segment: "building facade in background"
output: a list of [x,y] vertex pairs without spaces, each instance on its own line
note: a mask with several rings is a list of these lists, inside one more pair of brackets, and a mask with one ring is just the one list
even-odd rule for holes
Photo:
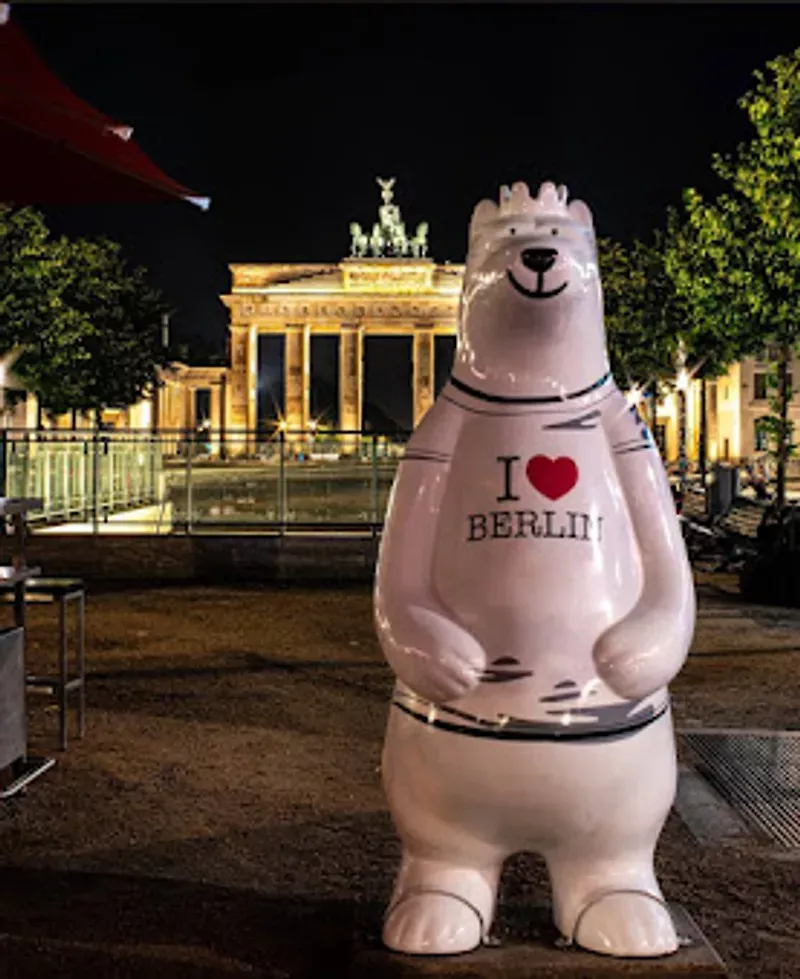
[[[312,336],[336,336],[338,349],[338,416],[333,427],[351,432],[362,431],[365,340],[373,336],[411,337],[413,426],[417,425],[435,399],[436,336],[455,336],[464,266],[437,262],[427,256],[428,224],[422,223],[410,234],[393,199],[394,180],[379,180],[382,202],[371,231],[351,223],[351,255],[336,264],[232,264],[232,290],[221,298],[231,312],[228,366],[200,367],[176,364],[163,372],[154,395],[127,409],[104,412],[104,427],[169,432],[191,439],[203,428],[209,454],[250,455],[256,451],[260,418],[258,412],[259,336],[281,336],[283,345],[284,399],[274,427],[296,432],[312,430],[317,423],[311,414]],[[709,460],[736,463],[762,458],[767,448],[757,423],[769,411],[767,379],[769,362],[749,359],[733,365],[725,376],[706,384]],[[4,411],[4,426],[18,429],[92,427],[89,417],[42,418],[33,394]],[[655,411],[654,434],[668,462],[678,459],[677,399],[674,392],[665,392]],[[701,385],[693,379],[687,391],[687,447],[689,459],[698,459]],[[792,398],[790,418],[800,425],[800,397]],[[792,377],[800,377],[800,363],[793,361]]]

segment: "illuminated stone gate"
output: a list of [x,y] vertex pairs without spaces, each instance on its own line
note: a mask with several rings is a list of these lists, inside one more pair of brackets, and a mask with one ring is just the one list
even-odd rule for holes
[[275,333],[284,336],[284,423],[288,430],[308,429],[310,421],[311,336],[334,335],[339,337],[339,395],[338,428],[353,431],[362,429],[364,339],[371,336],[411,336],[413,355],[413,422],[415,426],[434,401],[435,336],[456,333],[458,303],[464,265],[438,264],[427,256],[427,224],[420,224],[412,237],[407,234],[397,205],[393,203],[393,180],[379,180],[383,201],[371,234],[362,231],[358,224],[351,224],[351,257],[332,265],[282,264],[232,264],[233,292],[221,298],[231,311],[227,430],[233,437],[231,449],[242,440],[235,435],[257,429],[258,336]]

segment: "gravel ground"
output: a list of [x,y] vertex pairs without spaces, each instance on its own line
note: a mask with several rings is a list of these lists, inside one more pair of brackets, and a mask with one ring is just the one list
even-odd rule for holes
[[[0,976],[21,979],[77,976],[112,977],[328,976],[346,962],[354,931],[375,929],[400,853],[382,797],[377,766],[392,676],[382,662],[372,629],[370,590],[176,589],[91,594],[87,614],[89,736],[72,743],[55,767],[22,796],[0,805]],[[800,975],[800,855],[747,842],[704,848],[673,813],[659,844],[658,869],[667,898],[686,907],[728,964],[734,979],[798,979]],[[700,612],[693,653],[673,689],[677,726],[797,728],[800,681],[800,612],[746,607],[737,600],[731,578],[699,575]],[[542,862],[526,854],[509,862],[502,897],[509,907],[548,900]],[[43,669],[55,636],[52,609],[31,610],[28,667]],[[57,717],[38,693],[29,695],[32,749],[53,751]]]

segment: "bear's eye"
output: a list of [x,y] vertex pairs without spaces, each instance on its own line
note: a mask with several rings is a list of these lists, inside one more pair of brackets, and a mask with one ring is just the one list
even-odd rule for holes
[[558,235],[558,229],[554,227],[554,228],[551,229],[551,234],[554,235]]
[[510,235],[515,235],[516,233],[516,228],[512,227],[509,230]]

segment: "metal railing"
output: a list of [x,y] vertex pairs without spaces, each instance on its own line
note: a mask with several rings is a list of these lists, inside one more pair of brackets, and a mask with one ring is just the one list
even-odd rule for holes
[[31,523],[40,529],[108,533],[277,532],[325,530],[377,533],[382,523],[398,461],[408,436],[346,431],[241,431],[235,432],[162,430],[157,432],[46,429],[38,431],[8,429],[1,433],[2,495],[42,498],[43,508],[30,514]]

